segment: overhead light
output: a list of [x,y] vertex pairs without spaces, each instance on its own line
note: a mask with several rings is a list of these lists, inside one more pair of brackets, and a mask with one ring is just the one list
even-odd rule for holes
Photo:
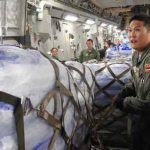
[[115,29],[118,27],[116,26],[112,27]]
[[101,26],[102,27],[106,27],[108,25],[106,23],[102,23]]
[[109,28],[112,28],[112,25],[108,25]]
[[93,25],[91,24],[95,24],[95,21],[90,19],[88,19],[87,21],[86,19],[86,24]]
[[64,16],[64,18],[65,20],[74,22],[78,20],[78,17],[74,15],[68,15]]

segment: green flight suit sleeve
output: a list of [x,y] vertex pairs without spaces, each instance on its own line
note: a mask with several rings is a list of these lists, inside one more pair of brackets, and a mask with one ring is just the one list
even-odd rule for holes
[[[146,112],[144,113],[150,112],[150,71],[145,72],[145,67],[143,71],[144,73],[143,79],[143,84],[141,85],[142,87],[140,91],[137,92],[140,92],[141,98],[140,98],[136,96],[132,96],[134,97],[130,96],[125,98],[123,102],[123,106],[126,111],[128,112],[137,113],[141,113]],[[146,60],[144,60],[144,64],[150,64],[150,60],[148,56]]]
[[96,60],[99,61],[100,61],[100,54],[96,49]]
[[83,63],[83,51],[81,51],[79,58],[79,62],[82,63]]
[[145,99],[140,99],[136,97],[126,97],[124,100],[123,105],[124,109],[128,112],[137,113],[150,112],[150,99],[146,100],[148,99],[143,100]]
[[135,88],[131,80],[130,82],[128,82],[125,86],[125,87],[119,95],[121,98],[125,98],[131,96],[136,96]]

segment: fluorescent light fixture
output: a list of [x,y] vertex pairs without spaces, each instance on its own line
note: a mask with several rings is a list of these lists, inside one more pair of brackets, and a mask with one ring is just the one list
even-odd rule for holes
[[118,27],[116,26],[112,27],[115,29]]
[[106,27],[108,25],[106,23],[102,23],[101,26],[102,27]]
[[74,15],[68,15],[64,16],[64,18],[65,20],[74,22],[78,20],[78,17]]
[[95,23],[95,21],[90,19],[88,19],[87,21],[86,19],[86,24],[87,24],[91,25]]
[[108,25],[109,28],[112,28],[112,25]]

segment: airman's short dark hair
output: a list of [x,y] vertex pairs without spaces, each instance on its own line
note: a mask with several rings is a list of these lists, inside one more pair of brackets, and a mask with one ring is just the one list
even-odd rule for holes
[[58,49],[54,47],[50,50],[52,53],[55,48],[58,52]]
[[137,14],[133,16],[129,21],[130,24],[133,20],[143,21],[144,22],[144,26],[148,27],[149,30],[150,28],[150,15],[142,14]]
[[92,39],[88,39],[87,42],[89,42],[89,41],[93,43],[93,40]]

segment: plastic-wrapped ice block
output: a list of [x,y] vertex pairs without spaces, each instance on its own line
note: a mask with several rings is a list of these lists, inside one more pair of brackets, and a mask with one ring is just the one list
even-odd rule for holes
[[[56,73],[53,66],[50,61],[39,52],[34,50],[24,50],[18,47],[12,46],[0,46],[0,91],[2,91],[18,97],[28,97],[31,101],[33,108],[36,108],[47,94],[50,91],[55,90],[56,78]],[[49,124],[43,119],[37,116],[37,111],[33,110],[25,115],[24,118],[25,145],[26,150],[47,150],[50,142],[54,134],[54,127]],[[77,117],[77,111],[71,101],[68,103],[69,97],[63,94],[63,104],[60,98],[60,93],[57,93],[56,98],[51,100],[46,109],[46,110],[58,120],[64,115],[63,119],[63,123],[64,129],[68,137],[71,137],[72,134],[77,125],[78,119],[81,117]],[[17,139],[15,122],[13,113],[14,107],[8,104],[4,103],[0,103],[0,149],[5,150],[16,150],[18,145],[17,143]],[[56,60],[53,60],[58,68],[59,72],[59,81],[68,89],[70,88],[75,100],[77,100],[78,95],[75,89],[73,81],[66,68],[61,63]],[[54,150],[66,150],[67,146],[63,137],[61,133],[59,133],[54,144]],[[68,108],[63,115],[62,108]],[[85,103],[81,103],[83,107],[85,107]],[[80,143],[82,141],[79,139]],[[79,143],[74,143],[77,145]]]
[[107,52],[106,57],[109,58],[117,57],[120,58],[118,57],[128,56],[132,55],[132,48],[127,44],[119,44],[111,48],[106,51]]
[[114,63],[109,62],[109,63],[90,64],[88,64],[89,67],[94,69],[96,71],[96,75],[95,79],[97,84],[97,88],[95,94],[95,101],[94,101],[96,105],[104,106],[111,103],[111,98],[112,96],[118,94],[123,88],[125,83],[126,84],[128,82],[131,77],[130,70],[130,63],[116,62],[112,62]]

